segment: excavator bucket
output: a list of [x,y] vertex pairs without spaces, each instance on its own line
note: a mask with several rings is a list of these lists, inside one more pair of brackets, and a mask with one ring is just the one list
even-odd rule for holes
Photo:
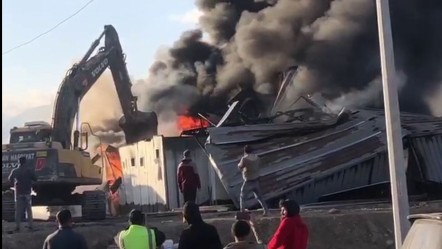
[[124,116],[119,120],[119,124],[123,131],[125,135],[125,139],[127,144],[135,143],[139,141],[151,139],[153,136],[158,134],[158,120],[157,116],[155,112],[148,112],[136,111],[129,119]]

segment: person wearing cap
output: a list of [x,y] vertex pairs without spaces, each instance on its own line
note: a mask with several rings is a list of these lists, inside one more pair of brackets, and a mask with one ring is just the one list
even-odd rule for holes
[[309,236],[309,232],[308,228],[301,218],[300,213],[300,209],[299,205],[296,201],[292,200],[280,200],[281,216],[281,222],[277,230],[268,245],[268,249],[307,249]]
[[183,158],[178,166],[177,174],[177,178],[178,184],[180,191],[183,195],[184,199],[184,203],[190,201],[195,202],[196,200],[197,189],[201,189],[201,184],[196,164],[192,160],[190,156],[190,150],[185,150],[183,154]]
[[85,238],[80,234],[72,230],[72,216],[70,210],[60,210],[56,215],[56,219],[59,226],[58,230],[51,234],[47,236],[45,240],[43,245],[43,249],[87,249],[88,247]]
[[222,249],[222,246],[220,238],[216,228],[213,226],[204,222],[202,218],[200,212],[199,207],[196,203],[188,201],[184,204],[183,213],[183,217],[189,225],[186,229],[182,232],[179,240],[178,249]]
[[241,212],[245,212],[244,201],[247,192],[250,191],[255,195],[255,197],[261,205],[264,211],[263,215],[267,215],[268,209],[266,202],[263,198],[259,181],[260,175],[260,171],[261,161],[259,157],[253,151],[252,147],[247,144],[244,148],[244,154],[239,163],[238,166],[239,169],[242,173],[244,181],[241,188],[240,197],[240,208]]
[[37,181],[35,170],[28,167],[26,161],[26,157],[19,157],[19,166],[11,171],[8,180],[14,184],[15,192],[15,220],[16,226],[15,231],[20,231],[20,227],[21,219],[25,211],[26,211],[28,223],[28,227],[31,231],[33,228],[32,199],[31,195],[32,189],[32,185],[33,181]]
[[137,210],[132,210],[129,215],[129,227],[119,233],[118,238],[118,245],[120,249],[153,249],[158,248],[164,243],[165,239],[165,234],[154,227],[146,227],[144,215],[141,211]]

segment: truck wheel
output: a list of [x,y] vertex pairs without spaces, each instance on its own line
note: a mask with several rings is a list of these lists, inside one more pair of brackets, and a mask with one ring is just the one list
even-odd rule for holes
[[15,203],[14,194],[9,192],[3,192],[2,195],[2,220],[4,220],[8,222],[12,222],[15,221]]
[[104,220],[106,217],[106,197],[105,192],[101,191],[85,191],[84,193],[83,191],[82,206],[82,219],[85,220]]

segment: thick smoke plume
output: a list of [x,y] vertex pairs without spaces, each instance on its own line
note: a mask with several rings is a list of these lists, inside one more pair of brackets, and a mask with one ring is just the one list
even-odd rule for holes
[[[137,81],[132,90],[138,97],[138,107],[144,111],[156,111],[159,117],[159,132],[164,135],[178,135],[177,116],[186,113],[209,113],[222,114],[229,99],[241,89],[252,90],[259,94],[276,96],[279,86],[280,73],[290,67],[299,66],[299,72],[287,94],[287,102],[292,102],[301,94],[319,91],[336,104],[357,107],[369,106],[382,107],[378,32],[374,0],[276,0],[272,1],[234,0],[199,0],[195,3],[203,13],[200,19],[200,29],[187,31],[169,48],[159,49],[147,79]],[[398,83],[400,87],[400,110],[441,116],[442,80],[442,0],[390,0],[390,5]],[[118,121],[121,111],[110,75],[106,75],[101,87],[96,87],[84,99],[82,106],[100,105],[104,108],[87,108],[82,117],[93,124],[96,133],[107,131],[105,138],[107,142],[117,144],[122,141],[122,136],[108,130],[119,131]],[[100,97],[88,104],[88,96]],[[210,43],[203,39],[203,34],[209,35]]]
[[[275,95],[279,87],[278,76],[280,72],[294,65],[299,66],[299,73],[295,80],[296,87],[292,87],[290,97],[307,92],[321,91],[330,99],[359,101],[363,95],[364,103],[349,103],[357,106],[364,105],[381,106],[382,98],[379,81],[380,67],[375,1],[371,0],[284,0],[275,1],[231,0],[216,1],[212,0],[199,0],[195,3],[203,13],[200,19],[201,30],[192,30],[184,33],[176,43],[168,50],[163,49],[158,54],[156,62],[151,66],[149,79],[140,82],[134,89],[135,94],[140,96],[140,105],[146,109],[157,111],[164,120],[173,120],[176,115],[187,111],[204,112],[215,112],[225,106],[227,100],[240,88],[253,88],[256,92]],[[430,114],[430,106],[428,102],[432,94],[440,86],[442,67],[442,0],[391,0],[390,4],[397,69],[401,80],[400,102],[402,110],[421,113]],[[203,32],[210,36],[211,44],[202,40]]]
[[101,143],[109,144],[115,146],[121,145],[124,141],[124,135],[121,129],[118,125],[118,121],[122,114],[122,110],[120,105],[115,87],[111,74],[106,72],[98,80],[81,101],[79,113],[81,122],[89,124],[90,127],[83,125],[82,128],[90,133],[89,140],[89,146],[92,152]]
[[442,117],[442,82],[441,82],[438,89],[434,93],[430,95],[429,99],[427,100],[430,108],[433,115],[438,117]]

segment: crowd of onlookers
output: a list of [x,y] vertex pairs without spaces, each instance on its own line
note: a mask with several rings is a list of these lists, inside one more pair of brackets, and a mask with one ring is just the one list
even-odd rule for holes
[[[245,209],[244,204],[245,196],[252,192],[263,208],[263,216],[268,215],[268,208],[263,198],[259,182],[261,162],[259,157],[250,146],[245,146],[243,156],[238,165],[244,179],[240,195],[240,211],[237,215],[237,219],[232,226],[231,233],[235,240],[224,247],[231,249],[251,249],[258,248],[281,249],[307,249],[309,232],[300,215],[300,206],[293,200],[284,200],[280,201],[281,215],[281,223],[271,239],[265,244],[259,237],[259,232],[252,216]],[[203,220],[198,206],[195,202],[197,191],[201,186],[197,168],[190,155],[191,151],[187,150],[183,153],[183,158],[178,166],[177,175],[179,189],[182,193],[185,201],[183,212],[183,218],[189,225],[181,234],[178,243],[178,249],[219,249],[223,248],[217,229]],[[147,226],[145,222],[144,214],[138,210],[132,210],[129,215],[129,226],[118,234],[115,240],[120,249],[148,249],[161,248],[166,240],[165,234],[156,228]],[[26,158],[21,157],[19,161],[19,167],[13,170],[8,179],[14,183],[16,203],[16,230],[20,231],[20,219],[25,210],[28,216],[29,228],[32,229],[31,191],[32,187],[32,182],[36,180],[35,171],[30,167],[25,167]],[[72,216],[69,210],[62,210],[55,215],[60,227],[46,238],[42,249],[87,249],[87,243],[81,235],[72,230]],[[251,233],[254,233],[255,240],[249,240]]]
[[[276,231],[266,244],[260,237],[260,232],[256,224],[254,217],[249,213],[237,217],[231,228],[231,234],[235,241],[223,246],[216,227],[205,222],[202,217],[198,205],[193,202],[186,202],[183,209],[183,217],[188,226],[182,231],[178,242],[176,245],[178,249],[259,249],[263,248],[276,249],[306,249],[308,244],[309,232],[299,213],[300,211],[299,205],[293,200],[284,200],[280,202],[281,212],[281,221]],[[120,232],[115,238],[115,242],[120,249],[169,249],[162,247],[167,238],[165,234],[156,227],[152,227],[145,223],[145,216],[140,210],[132,210],[129,215],[129,226]],[[84,237],[72,229],[72,218],[69,210],[63,210],[57,213],[56,218],[59,224],[58,230],[48,236],[44,242],[43,249],[84,249],[88,248]]]

